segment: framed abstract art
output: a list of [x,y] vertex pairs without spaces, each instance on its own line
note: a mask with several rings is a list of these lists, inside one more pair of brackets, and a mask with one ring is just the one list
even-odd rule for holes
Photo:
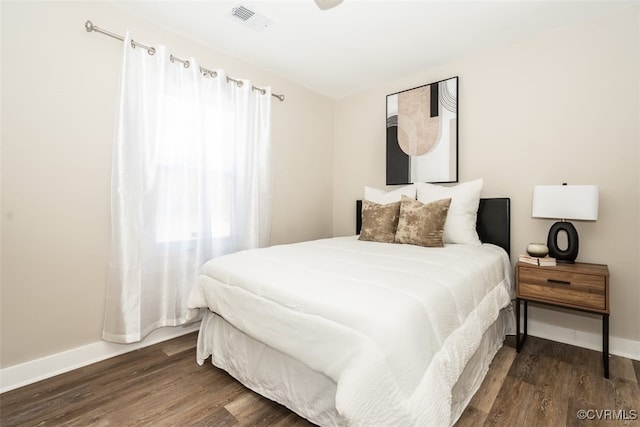
[[420,182],[437,183],[458,182],[458,77],[454,77],[389,95],[386,100],[386,181],[388,185]]

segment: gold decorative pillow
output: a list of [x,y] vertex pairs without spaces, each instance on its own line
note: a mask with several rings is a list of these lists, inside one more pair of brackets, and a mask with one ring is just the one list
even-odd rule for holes
[[403,196],[401,200],[400,210],[398,224],[395,239],[396,243],[402,243],[418,245],[428,247],[444,247],[444,227],[451,200],[451,198],[434,201],[426,204],[411,198]]
[[362,225],[359,240],[371,241],[387,243],[394,243],[398,221],[401,202],[396,202],[385,204],[378,204],[367,200],[363,200],[362,207]]

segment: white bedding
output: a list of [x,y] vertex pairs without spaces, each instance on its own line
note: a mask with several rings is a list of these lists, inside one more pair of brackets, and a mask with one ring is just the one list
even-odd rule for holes
[[241,252],[212,260],[206,264],[188,302],[191,308],[207,308],[220,315],[241,331],[329,378],[337,385],[335,403],[338,413],[352,425],[451,425],[451,390],[471,357],[479,346],[483,332],[497,319],[499,310],[510,303],[511,267],[506,252],[492,245],[447,245],[444,249],[359,241],[356,236],[321,240]]

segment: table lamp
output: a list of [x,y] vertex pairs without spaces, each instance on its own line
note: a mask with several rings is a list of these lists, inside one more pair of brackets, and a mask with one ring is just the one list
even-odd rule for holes
[[[577,230],[568,220],[577,220],[596,221],[598,216],[598,187],[594,185],[568,185],[564,183],[560,185],[534,185],[532,205],[532,217],[558,219],[559,221],[553,224],[549,231],[547,243],[549,250],[549,256],[554,257],[558,263],[574,263],[578,253],[579,241]],[[565,231],[567,238],[567,249],[561,249],[558,245],[558,234]]]

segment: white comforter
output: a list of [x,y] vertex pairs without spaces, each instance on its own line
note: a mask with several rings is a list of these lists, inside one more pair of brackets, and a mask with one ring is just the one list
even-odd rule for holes
[[484,331],[496,320],[499,310],[509,304],[512,285],[510,261],[503,250],[495,246],[448,245],[444,248],[426,248],[410,245],[388,244],[360,241],[355,237],[327,239],[240,252],[211,260],[205,264],[189,299],[189,308],[208,308],[247,334],[321,372],[337,383],[336,410],[353,425],[370,426],[415,425],[451,425],[451,389],[479,344]]

